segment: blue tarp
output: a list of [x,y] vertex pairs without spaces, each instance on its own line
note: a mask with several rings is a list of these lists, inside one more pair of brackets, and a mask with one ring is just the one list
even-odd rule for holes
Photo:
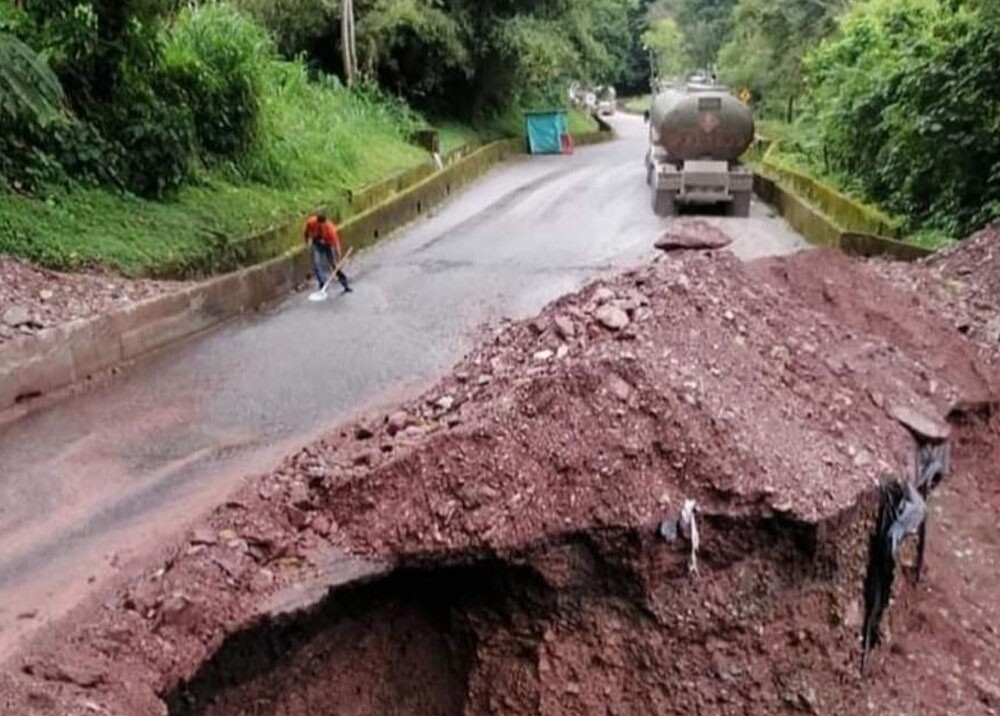
[[567,125],[565,111],[554,111],[534,112],[526,113],[525,120],[529,152],[533,154],[544,154],[563,153],[562,138],[567,132]]

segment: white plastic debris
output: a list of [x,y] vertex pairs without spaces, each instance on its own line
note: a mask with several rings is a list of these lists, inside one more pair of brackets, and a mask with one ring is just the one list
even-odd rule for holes
[[685,499],[682,507],[680,521],[681,528],[690,543],[689,572],[692,574],[698,574],[697,555],[700,541],[695,517],[696,501],[692,499]]

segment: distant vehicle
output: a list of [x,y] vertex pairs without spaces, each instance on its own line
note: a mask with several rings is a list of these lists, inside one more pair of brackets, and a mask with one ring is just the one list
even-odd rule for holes
[[649,145],[646,157],[647,181],[652,190],[652,206],[658,216],[672,216],[683,205],[725,205],[727,215],[745,217],[749,215],[753,174],[738,160],[753,141],[755,130],[752,111],[726,90],[716,85],[708,77],[692,77],[684,84],[663,90],[654,98],[649,115]]
[[598,114],[602,116],[610,116],[614,114],[616,110],[617,93],[613,86],[600,87],[598,94],[598,101],[596,109]]

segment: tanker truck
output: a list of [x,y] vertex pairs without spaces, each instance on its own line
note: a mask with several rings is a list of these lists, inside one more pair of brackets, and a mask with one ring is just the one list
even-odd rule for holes
[[652,190],[654,212],[660,216],[672,216],[683,205],[703,205],[724,204],[728,216],[748,217],[752,190],[752,173],[739,163],[739,158],[753,141],[755,129],[752,111],[723,88],[701,85],[688,85],[682,88],[669,88],[657,95],[649,113],[649,147],[646,158],[647,182]]

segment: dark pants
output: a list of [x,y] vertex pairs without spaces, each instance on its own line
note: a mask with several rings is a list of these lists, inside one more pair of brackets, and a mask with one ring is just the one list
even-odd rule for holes
[[[315,277],[321,290],[326,284],[328,277],[328,270],[336,266],[339,257],[333,247],[324,242],[313,240],[311,244],[311,254]],[[350,289],[348,278],[342,271],[338,270],[336,276],[345,291]]]

